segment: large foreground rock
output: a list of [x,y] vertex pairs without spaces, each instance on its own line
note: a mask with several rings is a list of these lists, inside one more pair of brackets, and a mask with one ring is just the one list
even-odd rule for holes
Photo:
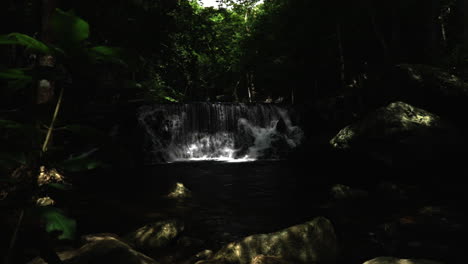
[[197,262],[199,264],[229,263],[244,264],[248,264],[255,260],[256,256],[263,255],[285,260],[290,263],[294,263],[298,264],[305,263],[335,263],[338,252],[337,242],[333,226],[329,220],[322,217],[318,217],[309,222],[302,224],[290,227],[274,233],[253,235],[245,238],[239,241],[230,243],[217,252],[211,259]]
[[[95,236],[79,249],[62,252],[58,254],[64,264],[99,264],[103,263],[122,264],[159,264],[155,260],[131,248],[130,246],[116,238],[116,236],[112,236],[98,235],[100,236]],[[41,264],[45,263],[42,259],[36,258],[28,264]]]
[[149,224],[140,228],[126,236],[125,235],[125,240],[138,249],[148,252],[156,251],[163,248],[167,246],[175,240],[184,229],[184,225],[181,221],[174,219],[169,220],[161,221],[155,223]]
[[420,259],[400,259],[392,257],[378,257],[371,260],[364,262],[364,264],[443,264],[440,262],[430,260]]
[[460,139],[455,129],[442,121],[440,117],[427,111],[399,101],[391,103],[388,106],[380,108],[362,119],[340,130],[337,135],[330,140],[332,147],[336,149],[346,149],[370,153],[376,158],[392,164],[397,157],[402,161],[408,161],[412,162],[432,160],[438,158],[445,153],[455,150],[455,146],[460,143]]

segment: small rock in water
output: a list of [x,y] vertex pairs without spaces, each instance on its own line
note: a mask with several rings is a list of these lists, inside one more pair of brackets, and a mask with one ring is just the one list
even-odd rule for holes
[[333,186],[331,190],[331,194],[335,200],[350,199],[363,198],[368,196],[368,194],[365,190],[355,189],[345,185],[339,184],[337,184]]
[[378,257],[371,260],[364,262],[364,264],[443,264],[440,262],[430,260],[420,259],[400,259],[392,257]]
[[189,198],[193,195],[191,195],[191,191],[182,184],[184,183],[181,183],[177,182],[175,186],[172,190],[167,196],[169,198],[178,199],[182,199]]
[[251,264],[287,264],[289,263],[279,257],[262,255],[257,255],[252,259]]

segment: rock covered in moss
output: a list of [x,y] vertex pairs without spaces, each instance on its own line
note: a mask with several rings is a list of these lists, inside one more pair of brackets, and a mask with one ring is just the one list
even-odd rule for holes
[[146,225],[129,234],[124,239],[136,248],[141,250],[150,251],[157,250],[165,247],[175,240],[184,229],[184,225],[181,221],[174,219],[170,219]]
[[178,181],[167,196],[168,198],[177,199],[183,199],[190,198],[192,195],[190,190],[183,185],[183,183],[180,183]]
[[456,129],[442,121],[440,117],[425,110],[413,106],[403,102],[397,101],[389,104],[388,106],[380,108],[358,121],[347,126],[339,131],[330,141],[331,146],[336,149],[343,150],[350,150],[371,153],[376,159],[380,159],[390,163],[395,162],[395,158],[400,158],[400,160],[404,160],[409,157],[411,161],[435,159],[444,153],[454,149],[459,143],[461,139]]
[[213,257],[205,261],[196,262],[200,264],[228,263],[245,264],[249,264],[256,256],[263,255],[280,259],[292,263],[332,263],[336,262],[338,247],[333,226],[328,219],[321,217],[317,217],[311,221],[284,229],[277,232],[266,234],[258,234],[247,237],[239,241],[230,243],[215,253]]
[[441,264],[443,263],[439,262],[431,260],[419,259],[400,259],[393,257],[378,257],[371,260],[364,262],[364,264]]
[[[59,258],[63,261],[64,264],[81,264],[102,263],[125,264],[159,264],[155,260],[133,249],[127,244],[119,239],[114,235],[99,234],[87,237],[89,238],[89,243],[85,243],[81,248],[74,250],[70,250],[58,253]],[[28,264],[41,264],[45,263],[42,259],[36,258]]]

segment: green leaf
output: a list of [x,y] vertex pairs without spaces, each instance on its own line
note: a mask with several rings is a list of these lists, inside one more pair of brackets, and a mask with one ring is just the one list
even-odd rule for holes
[[31,76],[25,73],[27,72],[24,71],[28,69],[18,68],[11,68],[13,69],[9,69],[1,71],[0,72],[0,79],[17,80],[32,80],[32,76]]
[[25,46],[27,49],[47,54],[51,52],[48,46],[42,42],[25,34],[14,32],[16,33],[11,33],[7,35],[4,35],[0,36],[0,44],[12,45],[10,44],[12,44]]
[[103,46],[95,46],[97,47],[90,48],[89,51],[89,55],[92,61],[97,62],[108,62],[117,64],[126,65],[124,61],[121,59],[122,53],[122,48]]
[[94,151],[90,152],[84,153],[76,157],[71,158],[66,160],[62,163],[62,167],[66,170],[72,172],[77,172],[90,170],[100,168],[107,168],[108,166],[109,165],[99,160],[95,157],[92,157]]
[[164,96],[163,98],[168,101],[173,102],[177,102],[179,101],[175,99],[168,96]]
[[70,186],[62,184],[56,183],[51,183],[49,184],[45,185],[47,186],[55,189],[62,190],[69,190],[71,189]]
[[61,44],[61,48],[70,48],[75,45],[85,40],[89,37],[89,25],[87,22],[73,14],[72,12],[66,12],[60,9],[56,9],[50,20],[50,24],[53,32],[56,37],[57,41]]
[[20,129],[24,127],[24,125],[15,121],[9,120],[1,120],[0,118],[0,128],[11,129]]
[[108,138],[108,135],[102,131],[92,127],[81,125],[68,125],[63,128],[70,131],[72,131],[71,132],[89,139],[96,139],[100,140]]
[[70,240],[74,239],[75,234],[76,230],[76,221],[64,215],[63,211],[57,208],[49,206],[40,207],[36,208],[38,214],[40,218],[44,221],[46,226],[46,231],[49,233],[58,231],[62,233],[57,237],[61,240]]

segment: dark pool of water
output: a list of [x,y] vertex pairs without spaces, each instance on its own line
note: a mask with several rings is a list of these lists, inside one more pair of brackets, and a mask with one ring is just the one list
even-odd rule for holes
[[[207,161],[181,162],[150,166],[141,171],[124,173],[117,178],[107,177],[107,182],[97,184],[94,189],[87,186],[85,191],[74,193],[81,198],[73,202],[77,205],[71,210],[78,221],[81,234],[108,232],[123,235],[145,224],[170,218],[182,219],[186,227],[184,235],[205,241],[205,247],[215,249],[226,243],[252,234],[271,232],[304,222],[320,215],[331,219],[335,226],[340,242],[345,250],[344,254],[358,264],[374,256],[394,254],[404,257],[423,257],[444,260],[454,258],[458,244],[452,238],[454,232],[448,234],[445,229],[430,237],[427,246],[412,249],[408,243],[421,240],[423,236],[417,234],[432,232],[438,225],[422,222],[409,227],[399,227],[396,238],[385,235],[387,223],[394,223],[398,226],[398,219],[415,215],[422,206],[440,206],[451,209],[449,213],[462,214],[458,202],[441,200],[451,189],[436,195],[433,190],[444,189],[437,187],[426,192],[423,187],[415,185],[415,179],[408,182],[419,193],[409,193],[410,200],[394,203],[374,200],[371,196],[381,197],[374,184],[381,180],[397,180],[396,173],[382,169],[367,168],[363,176],[363,167],[356,167],[354,172],[337,163],[333,166],[318,163],[301,164],[309,170],[301,169],[297,163],[281,161],[261,161],[238,163]],[[337,207],[330,206],[331,197],[330,192],[331,186],[338,183],[349,184],[354,187],[369,191],[371,197],[356,203],[343,204]],[[176,182],[183,183],[192,193],[192,197],[183,201],[172,200],[164,198]],[[458,216],[448,220],[461,223],[463,218]],[[400,181],[412,178],[400,176]],[[395,242],[400,248],[393,249]],[[318,167],[329,169],[327,170],[314,169]],[[114,185],[106,188],[107,183]]]

